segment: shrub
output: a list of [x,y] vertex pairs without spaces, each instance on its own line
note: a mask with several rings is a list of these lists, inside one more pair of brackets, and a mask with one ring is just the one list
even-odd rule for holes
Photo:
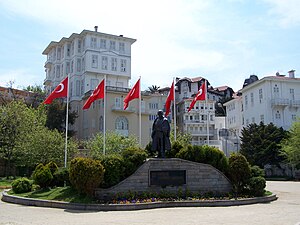
[[58,167],[56,163],[52,161],[50,162],[46,165],[50,170],[52,175],[54,175],[54,174],[58,169]]
[[223,152],[218,149],[214,147],[208,146],[196,146],[188,145],[188,146],[181,149],[176,155],[176,157],[195,162],[209,164],[221,171],[221,172],[226,173],[228,170],[228,161],[226,157]]
[[34,182],[40,186],[41,188],[45,188],[49,186],[50,185],[53,178],[53,175],[52,175],[50,170],[48,166],[44,166],[43,164],[39,164],[36,168],[34,172],[33,173],[33,178]]
[[255,196],[263,196],[264,194],[264,190],[266,186],[266,181],[264,177],[259,176],[257,177],[251,177],[249,180],[249,194]]
[[110,187],[120,182],[124,177],[124,163],[123,158],[119,155],[114,155],[107,155],[102,158],[101,163],[104,167],[105,171],[104,176],[104,180],[102,185],[101,186],[105,188]]
[[133,148],[128,148],[120,153],[123,158],[124,162],[124,176],[125,178],[129,176],[135,172],[145,161],[147,157],[147,155],[146,151],[136,147],[131,147]]
[[53,181],[52,183],[56,186],[63,187],[66,181],[66,185],[70,185],[69,174],[69,169],[65,168],[58,168],[58,169],[53,175]]
[[180,152],[181,148],[182,150],[184,146],[180,141],[177,140],[173,142],[171,146],[171,150],[166,152],[166,156],[169,158],[173,158],[177,156],[175,155]]
[[76,158],[71,161],[70,168],[70,174],[69,178],[72,185],[79,193],[87,194],[88,195],[92,195],[95,188],[99,187],[99,186],[103,180],[104,174],[104,169],[100,161],[87,158]]
[[250,166],[248,162],[245,157],[241,154],[236,154],[232,153],[229,159],[229,177],[233,185],[233,186],[235,193],[242,193],[244,190],[251,175]]
[[32,185],[29,179],[22,177],[24,178],[19,178],[12,182],[12,190],[15,191],[13,192],[17,194],[19,193],[23,193],[31,191],[31,187]]
[[262,170],[259,166],[253,165],[255,166],[251,166],[250,171],[251,169],[251,177],[265,177],[265,173],[263,169]]

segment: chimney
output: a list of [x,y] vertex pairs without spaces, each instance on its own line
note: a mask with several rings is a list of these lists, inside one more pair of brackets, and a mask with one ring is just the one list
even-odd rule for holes
[[95,26],[94,28],[96,33],[98,30],[98,26]]
[[295,70],[290,70],[289,72],[288,70],[289,78],[295,78]]

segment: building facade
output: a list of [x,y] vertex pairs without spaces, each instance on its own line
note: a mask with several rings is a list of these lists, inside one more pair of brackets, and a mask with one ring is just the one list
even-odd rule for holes
[[240,96],[238,96],[232,100],[224,104],[227,108],[227,122],[229,130],[236,130],[239,135],[243,127],[245,127],[251,123],[259,124],[261,121],[265,124],[272,123],[278,127],[281,127],[287,130],[291,127],[292,123],[295,122],[300,115],[300,79],[295,77],[294,71],[289,71],[289,76],[281,75],[277,72],[275,76],[268,76],[244,86],[244,88],[240,90]]
[[[78,117],[75,123],[71,128],[75,131],[77,139],[87,139],[99,132],[103,132],[105,122],[105,132],[115,131],[120,133],[125,136],[132,135],[139,137],[139,100],[137,99],[131,101],[127,110],[123,110],[123,101],[130,89],[128,84],[131,77],[131,45],[137,40],[119,35],[113,35],[98,32],[95,26],[95,31],[83,30],[80,34],[74,33],[68,38],[63,38],[58,42],[52,41],[42,53],[48,57],[45,65],[46,77],[44,81],[45,89],[49,94],[69,73],[69,90],[71,110],[77,111]],[[141,104],[142,122],[142,146],[146,146],[151,139],[151,130],[153,121],[156,117],[157,111],[164,108],[165,101],[167,96],[162,94],[155,93],[151,94],[144,92],[142,95]],[[88,110],[82,110],[83,104],[103,78],[106,78],[106,102],[105,121],[104,120],[104,100],[96,100]]]

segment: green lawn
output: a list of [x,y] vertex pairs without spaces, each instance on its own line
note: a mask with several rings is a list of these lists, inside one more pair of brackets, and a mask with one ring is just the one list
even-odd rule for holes
[[23,197],[40,199],[51,200],[61,201],[77,203],[95,203],[97,202],[90,197],[83,195],[78,194],[75,190],[70,187],[57,187],[52,189],[49,188],[35,191],[26,193],[18,194],[13,193],[13,191],[9,191],[8,193],[12,195],[15,195]]
[[8,179],[5,177],[0,177],[0,187],[10,187],[12,182],[15,180],[13,179]]

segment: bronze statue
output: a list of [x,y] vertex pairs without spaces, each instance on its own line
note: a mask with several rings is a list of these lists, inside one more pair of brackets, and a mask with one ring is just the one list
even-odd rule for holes
[[152,151],[158,151],[160,157],[165,158],[165,151],[169,151],[171,149],[170,136],[170,126],[168,120],[164,115],[163,111],[159,110],[157,114],[159,116],[154,120],[153,124],[151,138],[152,136]]

